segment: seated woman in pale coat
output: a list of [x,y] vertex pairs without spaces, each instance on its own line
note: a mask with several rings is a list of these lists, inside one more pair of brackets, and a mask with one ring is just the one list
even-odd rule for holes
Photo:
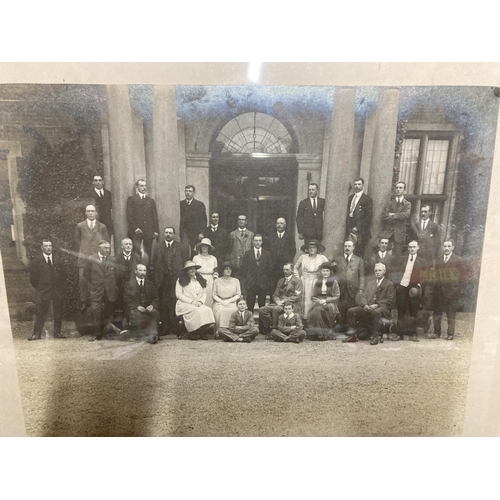
[[338,320],[339,314],[339,310],[337,304],[340,297],[340,288],[335,276],[336,263],[324,262],[320,267],[320,276],[314,286],[312,294],[312,304],[307,315],[307,325],[306,329],[307,335],[310,340],[321,340],[336,339],[333,330]]
[[207,340],[209,333],[214,334],[214,325],[215,321],[212,309],[205,305],[206,297],[206,288],[207,282],[197,271],[201,266],[195,264],[191,261],[187,261],[176,284],[176,294],[177,300],[175,310],[176,316],[182,316],[188,334],[188,338],[192,340]]
[[216,324],[216,332],[221,327],[228,328],[231,316],[233,312],[237,311],[236,303],[241,296],[241,286],[239,280],[231,276],[233,268],[230,262],[224,262],[219,268],[219,277],[214,281],[213,290],[213,308]]

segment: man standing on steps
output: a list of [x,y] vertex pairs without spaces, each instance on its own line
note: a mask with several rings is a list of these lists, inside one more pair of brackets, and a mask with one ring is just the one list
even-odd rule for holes
[[194,247],[199,241],[198,236],[204,232],[207,222],[206,209],[204,203],[194,198],[195,190],[195,186],[188,184],[185,188],[185,200],[180,201],[180,235],[181,243],[189,248],[189,255],[191,259],[196,252]]
[[297,212],[296,221],[299,239],[304,239],[305,245],[308,245],[309,241],[313,239],[321,241],[323,237],[323,226],[325,202],[324,198],[319,198],[319,188],[317,183],[310,183],[308,189],[308,197],[300,202]]
[[106,225],[96,220],[97,214],[95,206],[89,205],[85,208],[86,220],[77,224],[75,232],[75,249],[78,255],[78,259],[77,264],[79,272],[79,280],[80,310],[82,311],[86,309],[89,298],[89,284],[84,277],[84,269],[89,256],[97,253],[99,242],[103,240],[109,241],[109,236]]
[[50,240],[46,239],[42,241],[42,254],[34,258],[29,265],[30,281],[37,293],[36,310],[36,317],[33,334],[27,339],[31,341],[41,339],[41,336],[46,318],[51,302],[53,309],[54,338],[62,339],[66,337],[61,333],[62,321],[62,312],[63,300],[65,295],[64,288],[64,275],[61,262],[59,258],[53,254],[52,244]]
[[104,189],[104,181],[101,175],[97,174],[93,176],[93,189],[88,192],[83,198],[87,204],[91,204],[95,206],[97,211],[97,220],[105,224],[110,238],[114,233],[114,228],[112,212],[112,206],[111,191]]
[[346,225],[346,240],[351,232],[357,236],[357,240],[355,250],[355,254],[364,259],[365,246],[371,237],[370,225],[371,226],[373,210],[373,199],[364,193],[364,181],[361,177],[354,180],[354,194],[349,197],[347,210]]
[[155,201],[147,195],[147,185],[145,179],[139,179],[136,183],[137,193],[127,199],[126,211],[128,224],[128,236],[132,239],[135,253],[140,254],[140,247],[142,241],[144,252],[143,262],[149,268],[152,252],[152,248],[153,240],[158,237],[159,229],[157,211]]

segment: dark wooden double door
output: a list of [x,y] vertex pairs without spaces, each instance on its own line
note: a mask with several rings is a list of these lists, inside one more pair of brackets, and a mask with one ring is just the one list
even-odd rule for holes
[[234,230],[237,226],[237,219],[240,214],[246,215],[248,222],[247,228],[256,233],[267,235],[274,230],[277,218],[284,217],[287,222],[287,228],[294,231],[295,223],[298,165],[294,157],[279,158],[229,157],[220,156],[211,160],[210,169],[210,201],[211,211],[218,211],[220,215],[220,224],[228,231]]

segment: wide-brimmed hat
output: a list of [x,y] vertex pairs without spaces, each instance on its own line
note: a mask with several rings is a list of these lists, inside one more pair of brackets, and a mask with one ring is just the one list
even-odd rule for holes
[[301,248],[302,251],[304,252],[308,252],[308,249],[309,245],[314,245],[317,247],[318,251],[318,253],[321,253],[325,251],[325,247],[320,243],[316,240],[310,240],[308,244],[304,244]]
[[189,260],[187,261],[186,261],[184,265],[183,270],[186,270],[192,268],[200,269],[203,266],[197,265],[193,262],[194,261]]
[[320,271],[322,269],[328,269],[333,273],[337,268],[337,264],[334,262],[330,262],[329,261],[322,263],[319,267]]
[[224,269],[228,267],[229,267],[233,272],[235,268],[234,267],[231,263],[230,261],[225,261],[225,262],[220,265],[219,265],[217,269],[220,275],[222,274]]
[[415,303],[419,301],[421,297],[422,293],[422,291],[421,287],[417,286],[416,286],[409,288],[409,297],[411,301]]
[[210,249],[212,251],[216,250],[214,249],[216,248],[212,246],[211,241],[209,238],[203,238],[200,242],[195,245],[195,248],[198,253],[202,245],[207,245]]

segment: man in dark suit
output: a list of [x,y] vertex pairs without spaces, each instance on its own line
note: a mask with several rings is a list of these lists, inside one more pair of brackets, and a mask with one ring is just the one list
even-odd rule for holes
[[219,212],[212,212],[210,216],[210,225],[204,229],[203,234],[204,237],[210,239],[212,245],[215,248],[214,255],[217,259],[218,265],[220,265],[226,260],[227,252],[228,238],[228,234],[219,224]]
[[[158,340],[158,326],[160,318],[158,293],[153,283],[146,278],[147,270],[143,264],[137,264],[135,267],[135,276],[129,280],[125,287],[124,298],[124,302],[127,308],[127,313],[129,318],[131,333],[138,330],[142,333],[146,330],[146,338],[148,343],[152,344],[156,344]],[[133,335],[130,340],[133,340]]]
[[101,175],[94,175],[92,183],[94,188],[83,196],[86,204],[91,204],[95,206],[97,211],[97,220],[105,224],[109,235],[110,236],[114,234],[114,228],[112,212],[112,203],[111,192],[105,189],[104,188],[104,182]]
[[426,263],[422,258],[418,256],[419,246],[417,241],[412,240],[408,245],[408,254],[399,258],[394,264],[390,277],[396,285],[396,300],[398,313],[397,334],[391,335],[390,340],[404,340],[404,335],[409,334],[409,340],[415,341],[419,341],[419,339],[416,328],[422,325],[417,325],[417,315],[421,308],[422,291],[425,287],[425,283],[422,279],[421,272],[425,270]]
[[348,240],[344,242],[344,252],[334,260],[338,267],[338,279],[340,291],[340,298],[338,306],[341,317],[341,323],[345,329],[347,323],[347,310],[357,305],[356,300],[359,294],[363,294],[365,287],[364,263],[361,258],[354,254],[355,245],[352,241]]
[[109,241],[109,236],[106,225],[96,220],[97,213],[94,205],[88,205],[85,211],[87,219],[77,224],[75,232],[75,249],[78,255],[78,259],[77,264],[79,272],[79,282],[80,310],[85,310],[87,301],[89,300],[89,284],[84,277],[84,269],[89,256],[97,253],[99,242],[103,240]]
[[238,277],[239,269],[241,265],[244,254],[252,248],[252,244],[254,233],[247,229],[247,219],[246,215],[239,215],[237,220],[238,228],[230,233],[228,239],[228,256],[232,266],[233,266],[233,276]]
[[258,299],[259,308],[265,306],[266,297],[270,284],[270,278],[272,271],[272,262],[270,253],[262,248],[263,237],[259,234],[255,234],[253,238],[253,248],[245,253],[243,257],[240,273],[240,279],[243,293],[246,298],[249,310],[253,313],[256,295]]
[[99,243],[99,252],[87,259],[84,271],[85,278],[90,284],[90,289],[91,307],[93,318],[94,336],[89,339],[90,343],[98,340],[102,340],[103,336],[111,329],[116,333],[122,333],[112,322],[115,306],[118,296],[118,288],[116,284],[116,278],[115,274],[116,264],[114,257],[110,256],[110,243],[104,240]]
[[199,235],[204,232],[207,222],[206,209],[204,203],[194,198],[195,188],[192,184],[185,187],[185,194],[186,198],[180,202],[180,235],[181,241],[184,245],[189,246],[189,255],[192,257],[195,252],[194,246],[199,242]]
[[356,325],[358,321],[365,323],[369,326],[370,334],[370,345],[377,345],[380,338],[380,323],[382,318],[389,320],[391,316],[391,307],[396,295],[396,291],[393,283],[385,277],[386,271],[386,266],[381,263],[377,263],[374,270],[375,274],[375,280],[370,281],[367,285],[365,292],[361,296],[359,306],[350,308],[347,312],[347,321],[349,329],[347,333],[348,337],[342,342],[356,342],[358,339]]
[[54,255],[51,241],[46,239],[42,241],[42,254],[36,257],[31,261],[29,266],[30,282],[37,292],[36,311],[36,317],[33,334],[27,340],[40,340],[45,322],[46,316],[51,304],[53,308],[54,338],[66,338],[61,332],[62,322],[62,308],[64,296],[64,274],[60,259]]
[[273,265],[273,271],[271,279],[271,290],[274,290],[278,281],[283,277],[283,266],[288,262],[293,262],[296,252],[296,248],[295,239],[291,231],[286,229],[287,225],[285,218],[279,217],[276,222],[276,231],[270,234],[266,240],[264,247],[270,252]]
[[406,189],[406,184],[401,181],[396,183],[395,188],[395,198],[388,203],[384,208],[382,215],[383,225],[380,237],[388,238],[393,245],[393,254],[395,258],[401,257],[403,246],[406,241],[406,226],[411,214],[411,203],[404,198],[404,194]]
[[302,300],[303,290],[303,284],[301,279],[297,276],[293,276],[293,264],[290,262],[283,264],[282,271],[284,277],[279,280],[272,298],[272,303],[259,309],[259,329],[261,333],[269,337],[272,328],[277,328],[279,316],[284,312],[284,306],[285,302],[297,303]]
[[161,334],[166,334],[167,330],[174,334],[178,334],[178,323],[175,311],[176,297],[175,290],[176,282],[184,265],[184,262],[188,260],[185,248],[178,242],[174,240],[175,229],[172,227],[166,227],[164,231],[164,243],[157,245],[153,260],[152,274],[155,286],[158,292],[160,301],[161,327]]
[[447,340],[453,340],[455,333],[456,314],[461,291],[462,271],[462,260],[454,252],[454,241],[450,239],[444,241],[443,246],[443,254],[441,258],[436,261],[434,282],[433,307],[434,312],[433,315],[434,333],[427,335],[427,338],[433,339],[440,338],[441,334],[441,323],[443,313],[446,313],[448,323]]
[[393,260],[392,252],[389,248],[389,239],[380,237],[378,242],[377,249],[374,248],[368,264],[365,269],[369,275],[373,275],[374,269],[375,264],[379,263],[383,263],[386,267],[387,273],[390,273]]
[[237,304],[238,310],[232,313],[229,322],[229,328],[221,327],[219,328],[217,333],[226,342],[241,342],[250,343],[259,333],[259,329],[255,326],[253,313],[247,309],[247,304],[244,298],[239,298]]
[[324,199],[318,197],[319,189],[317,183],[310,183],[308,189],[308,198],[300,201],[297,213],[296,221],[299,239],[304,239],[306,246],[312,238],[321,242],[323,235],[323,224],[325,201]]
[[422,205],[420,212],[421,216],[419,220],[413,221],[411,224],[411,238],[419,242],[419,255],[429,264],[433,263],[434,259],[437,257],[441,247],[441,232],[438,224],[430,220],[431,209],[430,205]]
[[141,257],[133,252],[133,244],[131,238],[124,238],[121,243],[121,252],[115,256],[116,264],[116,268],[115,272],[118,289],[118,295],[117,306],[123,309],[124,304],[123,301],[125,285],[126,285],[128,281],[135,277],[135,273],[136,265],[141,263]]
[[364,181],[361,177],[354,180],[354,194],[349,197],[347,209],[346,226],[346,239],[349,238],[350,233],[356,234],[357,238],[355,249],[355,254],[363,259],[365,247],[371,236],[370,226],[371,226],[373,211],[373,200],[363,192],[364,186]]
[[135,253],[140,254],[140,248],[141,242],[143,243],[144,255],[143,261],[149,267],[152,251],[152,247],[153,239],[158,237],[159,231],[157,211],[155,201],[146,195],[147,189],[146,181],[140,178],[136,183],[137,193],[127,199],[126,213],[127,215],[129,237],[132,239]]

